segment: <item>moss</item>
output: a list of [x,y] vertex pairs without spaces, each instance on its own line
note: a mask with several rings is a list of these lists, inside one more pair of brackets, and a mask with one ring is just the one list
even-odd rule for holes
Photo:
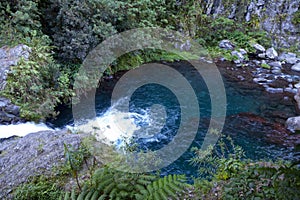
[[297,11],[293,14],[292,23],[295,25],[299,26],[300,22],[300,9],[299,7],[298,11]]

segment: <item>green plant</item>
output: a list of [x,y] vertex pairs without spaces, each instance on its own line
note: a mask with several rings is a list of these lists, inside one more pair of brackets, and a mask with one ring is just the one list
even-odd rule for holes
[[30,120],[38,121],[45,118],[56,115],[55,108],[59,103],[68,101],[73,94],[72,90],[69,87],[70,81],[67,73],[61,70],[60,67],[54,60],[51,53],[52,48],[48,45],[49,41],[48,37],[44,36],[42,38],[34,37],[30,39],[31,51],[29,60],[21,59],[16,66],[11,67],[12,72],[8,74],[6,87],[3,93],[15,103],[21,107],[20,113],[23,118]]
[[68,192],[62,195],[61,198],[68,199],[72,198],[73,199],[150,199],[167,199],[170,197],[177,198],[179,194],[183,192],[184,188],[188,186],[185,182],[185,177],[181,175],[169,175],[162,178],[157,178],[157,176],[148,174],[134,174],[117,171],[104,167],[106,168],[101,168],[95,171],[92,178],[92,185],[85,185],[80,193],[77,193],[75,189],[70,193]]
[[55,200],[59,198],[62,190],[59,185],[55,180],[55,179],[48,178],[44,176],[39,176],[32,179],[32,180],[27,183],[20,186],[14,191],[14,199],[17,200],[29,200],[27,199],[34,200]]
[[287,163],[277,162],[268,162],[264,161],[262,162],[252,163],[248,163],[243,169],[234,174],[224,186],[222,194],[224,199],[241,199],[239,198],[248,199],[299,199],[300,195],[299,189],[300,187],[299,183],[300,179],[299,167],[296,167]]
[[237,171],[243,166],[240,160],[245,156],[242,148],[234,144],[232,139],[228,136],[223,135],[217,132],[213,133],[221,136],[215,146],[210,146],[205,150],[201,150],[197,148],[192,148],[192,150],[196,155],[190,160],[191,164],[198,167],[198,171],[200,178],[210,180],[217,176],[220,179],[225,179],[225,180],[229,178]]
[[266,63],[262,63],[261,66],[263,68],[267,69],[271,69],[271,66]]

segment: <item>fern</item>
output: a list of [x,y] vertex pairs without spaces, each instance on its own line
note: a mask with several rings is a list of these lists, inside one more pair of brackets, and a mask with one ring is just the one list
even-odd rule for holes
[[171,175],[160,178],[156,176],[148,174],[134,174],[117,171],[112,170],[107,168],[101,168],[96,170],[92,178],[92,185],[85,185],[80,193],[78,193],[74,190],[70,193],[68,192],[62,195],[59,199],[70,200],[97,200],[104,199],[102,200],[111,199],[156,199],[158,200],[163,199],[174,198],[178,198],[178,194],[180,194],[188,184],[185,184],[186,180],[184,175]]

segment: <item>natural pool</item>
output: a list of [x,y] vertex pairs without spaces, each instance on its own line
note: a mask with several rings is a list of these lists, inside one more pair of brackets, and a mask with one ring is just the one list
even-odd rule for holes
[[[247,157],[251,159],[291,159],[293,155],[293,148],[269,141],[265,136],[271,132],[274,126],[279,121],[273,113],[279,112],[282,113],[295,114],[295,108],[293,104],[284,103],[282,97],[273,97],[265,94],[261,88],[250,89],[245,87],[241,87],[237,82],[233,82],[224,78],[224,82],[226,90],[227,104],[226,120],[223,133],[231,136],[236,144],[242,146],[245,151]],[[171,90],[163,86],[156,84],[147,84],[137,89],[130,98],[129,111],[135,124],[140,129],[134,132],[134,139],[140,146],[143,150],[157,150],[169,143],[176,134],[180,125],[181,110],[178,100]],[[191,119],[191,126],[198,126],[197,134],[193,142],[190,147],[194,146],[198,147],[202,146],[203,138],[208,129],[209,120],[211,116],[211,99],[206,84],[196,70],[187,63],[183,62],[176,62],[168,65],[179,71],[189,82],[194,90],[198,100],[200,109],[200,124],[195,124]],[[106,79],[97,90],[95,107],[98,118],[106,123],[110,123],[110,120],[116,112],[115,105],[111,105],[111,97],[113,89],[115,85],[124,72],[120,72],[112,79]],[[162,174],[176,173],[181,174],[183,173],[189,176],[196,176],[196,169],[189,164],[189,160],[193,155],[189,148],[178,160],[161,170]],[[59,128],[73,124],[72,115],[72,110],[61,106],[60,111],[61,113],[56,120],[48,122],[53,126]],[[152,106],[160,104],[164,108],[162,113],[156,113],[151,110]],[[122,105],[122,99],[117,103]],[[179,92],[185,92],[179,88]],[[157,111],[161,112],[162,108]]]

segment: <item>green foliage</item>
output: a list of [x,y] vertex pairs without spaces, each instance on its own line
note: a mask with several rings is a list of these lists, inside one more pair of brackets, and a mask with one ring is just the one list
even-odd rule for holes
[[21,107],[21,117],[29,120],[33,120],[37,121],[58,114],[54,111],[56,106],[63,101],[67,101],[73,94],[69,87],[70,82],[68,74],[60,70],[60,65],[56,64],[51,54],[52,49],[48,44],[48,37],[44,36],[42,38],[34,37],[30,39],[31,51],[29,60],[21,59],[18,63],[18,65],[12,67],[7,79],[7,84],[4,93],[4,95],[10,98],[13,102]]
[[118,32],[135,28],[146,27],[153,27],[157,26],[164,27],[172,27],[172,18],[174,18],[174,9],[175,1],[168,2],[164,0],[145,0],[141,1],[131,0],[116,1],[102,0],[86,0],[82,1],[74,0],[65,1],[55,0],[49,0],[41,3],[43,18],[44,30],[53,40],[54,45],[58,47],[58,57],[63,61],[79,63],[83,61],[89,51],[106,38]]
[[294,25],[298,25],[299,27],[300,21],[300,9],[293,14],[292,22]]
[[61,194],[61,189],[57,183],[54,179],[50,179],[43,176],[38,176],[40,177],[36,177],[28,183],[20,186],[14,191],[14,199],[17,200],[55,200],[59,198]]
[[[225,180],[229,178],[237,171],[243,166],[240,160],[244,157],[244,153],[241,147],[234,145],[233,141],[230,137],[221,134],[219,139],[215,146],[210,146],[205,150],[201,150],[197,148],[193,148],[192,150],[196,155],[190,160],[191,164],[198,167],[198,171],[200,178],[204,178],[209,180],[215,177]],[[221,133],[215,132],[216,135]]]
[[286,163],[259,162],[257,163],[250,163],[246,165],[246,167],[234,174],[234,175],[224,186],[222,195],[224,199],[286,199],[300,199],[300,177],[299,168]]
[[101,168],[95,171],[92,178],[92,185],[85,185],[81,192],[77,193],[74,189],[71,193],[68,192],[62,195],[60,199],[69,199],[73,196],[75,196],[75,199],[150,199],[160,199],[177,198],[180,193],[188,186],[185,182],[186,180],[183,175],[169,175],[162,178],[158,178],[154,175],[140,174],[131,174],[113,170],[105,167],[106,168]]

